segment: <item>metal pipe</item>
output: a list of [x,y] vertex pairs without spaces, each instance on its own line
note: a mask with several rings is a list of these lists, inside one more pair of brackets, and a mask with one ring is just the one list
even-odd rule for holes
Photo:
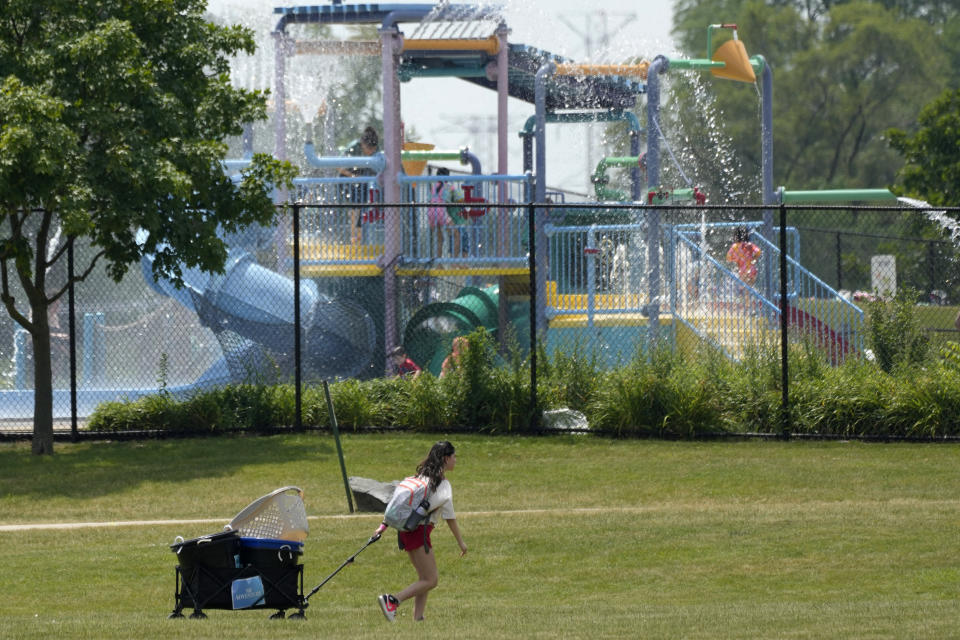
[[303,426],[302,419],[302,334],[301,311],[300,270],[300,202],[295,202],[292,209],[293,257],[293,275],[294,289],[293,293],[294,341],[294,363],[295,407],[293,426],[295,431],[301,431]]
[[308,161],[312,166],[325,169],[356,168],[372,169],[379,174],[383,172],[386,167],[386,158],[382,151],[369,156],[317,156],[312,141],[307,141],[304,145],[304,153]]
[[529,337],[530,373],[530,427],[533,432],[539,428],[540,416],[538,405],[538,395],[537,382],[538,376],[537,343],[541,329],[541,317],[545,320],[545,307],[538,306],[538,302],[544,297],[538,288],[539,276],[535,257],[541,250],[537,239],[535,209],[533,201],[529,201],[527,208],[528,236],[529,240],[528,260],[530,296],[530,333]]
[[630,155],[638,157],[638,162],[633,167],[630,172],[631,178],[631,197],[632,201],[637,202],[641,200],[641,194],[643,186],[640,181],[640,167],[641,163],[639,146],[640,144],[639,127],[635,130],[630,130]]
[[[324,378],[322,384],[327,405],[331,428],[333,432],[343,481],[347,499],[349,512],[354,514],[354,509],[350,487],[343,454],[339,430],[331,395],[329,389],[328,381]],[[371,542],[375,541],[371,538]]]
[[787,254],[786,237],[787,217],[785,205],[781,204],[779,217],[780,223],[779,243],[780,253],[780,297],[781,363],[781,435],[785,438],[789,438],[790,432],[789,377],[789,316],[790,310],[788,292]]
[[[660,96],[660,75],[666,72],[672,63],[664,56],[657,56],[651,64],[647,81],[647,151],[646,156],[648,189],[659,189],[659,157],[660,133],[659,118]],[[660,234],[660,212],[655,206],[648,210],[646,217],[647,223],[648,305],[648,323],[651,346],[658,343],[659,316],[660,268],[659,242]]]
[[533,139],[534,137],[532,133],[523,132],[519,133],[522,138],[522,170],[526,173],[533,171]]
[[[509,57],[508,36],[510,32],[505,23],[500,23],[496,33],[500,41],[496,64],[496,73],[498,105],[497,111],[498,119],[498,159],[497,170],[500,175],[505,175],[509,174],[508,161],[509,157],[508,134],[509,72]],[[506,201],[505,192],[501,196],[501,201]]]
[[389,12],[384,18],[381,23],[381,29],[397,29],[397,23],[405,21],[414,21],[419,22],[437,7],[431,5],[389,5],[385,7]]
[[[608,189],[604,186],[609,182],[606,176],[606,171],[607,167],[615,166],[620,167],[631,167],[631,177],[634,178],[633,173],[633,169],[638,169],[641,157],[637,156],[617,157],[612,157],[602,158],[598,164],[592,178],[595,188],[596,197],[600,200],[609,200],[622,201],[626,199],[626,194],[617,190]],[[638,190],[635,179],[630,197],[635,201],[639,199]]]
[[781,204],[814,203],[833,203],[840,202],[845,203],[857,201],[868,202],[884,202],[897,203],[897,197],[887,189],[847,189],[825,190],[810,190],[788,191],[782,188],[778,191]]
[[676,69],[682,69],[687,70],[691,69],[696,70],[718,68],[724,68],[727,63],[720,61],[716,61],[705,59],[670,59],[669,62],[670,66]]
[[[381,37],[382,77],[383,148],[385,153],[386,165],[381,175],[384,203],[399,203],[401,193],[398,181],[398,175],[402,169],[401,158],[400,85],[397,73],[397,64],[402,44],[402,37],[395,23],[402,19],[421,19],[422,12],[393,11],[388,15],[379,31]],[[395,207],[387,207],[384,212],[384,250],[382,266],[384,275],[384,351],[389,354],[397,344],[397,287],[396,264],[402,250],[402,227],[401,212]],[[385,362],[385,375],[391,375],[389,362]]]
[[401,156],[402,160],[414,160],[425,161],[429,160],[458,161],[462,164],[471,164],[472,175],[482,175],[482,170],[480,161],[477,156],[466,148],[456,151],[418,150],[402,151]]
[[[641,132],[642,130],[639,120],[633,112],[620,110],[611,110],[607,111],[571,112],[546,114],[546,123],[575,123],[598,122],[627,121],[631,132]],[[528,118],[520,134],[521,136],[534,133],[537,121],[535,115]]]
[[[535,74],[535,102],[536,124],[535,141],[536,153],[535,157],[536,171],[536,202],[542,204],[546,202],[546,150],[545,136],[546,114],[546,79],[553,74],[557,64],[551,60],[542,65]],[[542,335],[547,327],[546,310],[547,244],[544,228],[548,211],[539,206],[536,210],[535,225],[537,237],[536,246],[537,281],[536,285],[537,311],[536,325]]]
[[657,56],[651,64],[647,85],[647,150],[646,154],[647,174],[647,189],[659,189],[660,153],[660,129],[659,125],[660,91],[660,75],[668,70],[672,62],[664,56]]
[[71,440],[75,443],[78,439],[78,427],[77,394],[76,328],[75,315],[76,311],[75,298],[75,265],[74,254],[75,236],[68,236],[67,255],[68,276],[69,280],[67,293],[68,305],[69,366],[70,378],[70,392]]
[[[630,154],[636,156],[640,156],[640,134],[642,130],[639,120],[633,112],[620,110],[611,110],[599,112],[573,112],[557,114],[551,113],[546,115],[546,122],[551,123],[574,123],[597,122],[625,121],[629,124],[630,146]],[[524,171],[532,169],[532,159],[527,165],[527,149],[529,141],[536,124],[536,116],[531,116],[526,122],[520,134],[524,139]],[[632,187],[631,192],[631,200],[640,201],[643,186],[640,182],[639,164],[631,170]],[[610,197],[616,194],[606,191],[604,196],[598,195],[599,199],[626,200],[624,196]]]
[[460,160],[462,164],[470,164],[473,175],[479,175],[482,173],[480,161],[478,157],[468,149],[464,148],[460,153]]
[[[509,94],[509,52],[508,37],[511,31],[502,20],[495,33],[500,42],[495,65],[488,65],[488,69],[495,70],[495,77],[497,93],[497,173],[501,175],[507,175],[509,170],[509,149],[508,140],[509,118],[508,114]],[[498,300],[498,341],[501,352],[506,352],[508,347],[509,305],[506,295],[499,295]],[[497,241],[500,257],[508,254],[509,222],[507,216],[497,215]],[[498,202],[507,202],[509,198],[508,185],[500,181],[498,191]],[[506,278],[502,275],[498,279],[499,291],[506,291]]]
[[407,82],[414,78],[439,78],[446,77],[469,78],[484,78],[488,75],[485,67],[456,67],[434,68],[421,68],[413,66],[405,66],[400,68],[399,73],[401,82]]
[[[773,100],[772,71],[763,56],[757,55],[750,59],[755,72],[761,74],[761,126],[762,204],[773,205],[780,200],[773,186],[773,162],[774,158],[773,135]],[[764,296],[771,300],[774,291],[773,272],[773,256],[768,255],[764,257],[764,279],[762,285]],[[764,209],[762,213],[762,236],[769,242],[773,243],[773,209]]]

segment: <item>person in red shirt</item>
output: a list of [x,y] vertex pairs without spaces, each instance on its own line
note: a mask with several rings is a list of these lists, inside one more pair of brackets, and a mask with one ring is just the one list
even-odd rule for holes
[[421,368],[409,358],[401,346],[397,345],[391,352],[390,357],[391,368],[395,376],[405,377],[409,375],[414,379],[421,373]]
[[758,246],[749,240],[749,233],[746,227],[741,226],[736,228],[734,244],[729,249],[726,256],[726,261],[736,264],[738,277],[750,286],[754,283],[758,274],[757,262],[763,251]]

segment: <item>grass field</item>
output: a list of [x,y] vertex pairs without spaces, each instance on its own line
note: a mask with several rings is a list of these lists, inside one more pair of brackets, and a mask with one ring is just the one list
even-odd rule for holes
[[[414,575],[390,532],[311,598],[306,620],[267,620],[270,611],[208,611],[209,620],[165,619],[173,605],[175,558],[168,546],[178,534],[188,538],[215,532],[251,500],[288,483],[304,488],[311,529],[303,557],[308,591],[364,543],[380,520],[376,514],[346,516],[346,500],[331,436],[315,435],[61,445],[55,457],[33,458],[27,445],[0,446],[0,636],[4,638],[409,638],[960,638],[960,556],[956,551],[960,521],[960,445],[769,442],[715,443],[607,440],[593,437],[525,438],[457,436],[458,466],[451,474],[459,523],[471,552],[460,560],[453,537],[442,527],[434,535],[441,580],[428,603],[426,624],[414,625],[407,604],[394,626],[384,621],[374,601],[377,593],[400,590]],[[348,435],[342,440],[349,474],[385,480],[406,476],[434,440],[426,435]],[[212,519],[196,523],[21,529],[15,524]]]

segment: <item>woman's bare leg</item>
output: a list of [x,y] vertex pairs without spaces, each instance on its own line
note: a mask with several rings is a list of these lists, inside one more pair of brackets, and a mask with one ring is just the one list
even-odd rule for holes
[[413,597],[415,601],[414,610],[414,620],[423,618],[428,592],[438,585],[438,572],[434,553],[427,553],[425,546],[412,551],[408,551],[408,555],[417,572],[418,580],[412,583],[396,595],[397,600],[403,601]]

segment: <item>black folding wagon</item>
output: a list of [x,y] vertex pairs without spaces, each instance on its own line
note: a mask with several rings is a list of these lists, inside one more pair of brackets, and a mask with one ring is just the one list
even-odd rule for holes
[[183,608],[193,608],[190,618],[206,618],[205,609],[277,609],[271,618],[284,618],[288,609],[297,609],[290,617],[303,617],[307,602],[303,595],[303,543],[309,531],[301,489],[291,486],[278,489],[252,503],[237,515],[221,532],[187,540],[179,538],[170,547],[178,559],[175,575],[175,607],[169,618],[183,618]]

